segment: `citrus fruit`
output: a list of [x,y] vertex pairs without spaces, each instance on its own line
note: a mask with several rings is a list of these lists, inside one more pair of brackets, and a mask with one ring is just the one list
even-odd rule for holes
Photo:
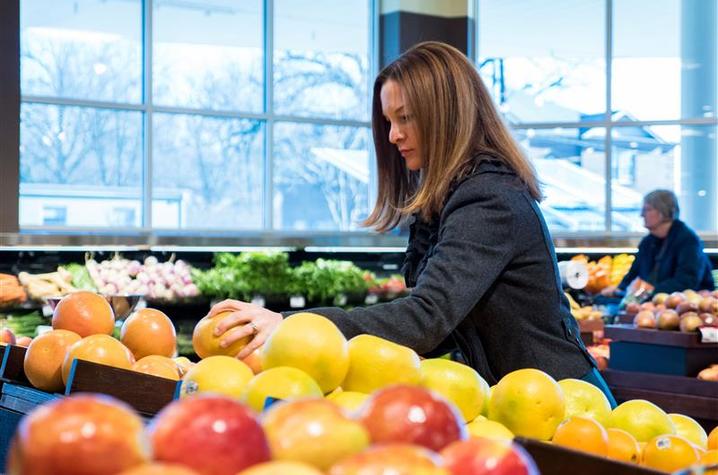
[[417,354],[409,348],[372,335],[359,335],[349,340],[349,367],[346,377],[341,385],[344,390],[360,392],[369,394],[378,389],[394,384],[418,384],[421,380],[420,360]]
[[598,388],[592,384],[582,380],[576,379],[565,379],[558,382],[563,392],[566,403],[566,411],[565,418],[567,419],[573,416],[584,416],[591,417],[603,425],[607,424],[611,413],[611,407],[609,402],[604,393]]
[[167,315],[157,309],[145,308],[134,313],[127,318],[121,328],[120,341],[132,351],[137,360],[149,355],[159,355],[167,357],[173,357],[176,350],[176,334],[174,325]]
[[290,316],[280,323],[265,343],[261,355],[261,368],[268,369],[283,366],[293,367],[304,371],[316,381],[323,393],[328,393],[338,387],[346,376],[349,365],[349,352],[346,338],[331,320],[316,314],[305,312],[300,312]]
[[565,400],[560,386],[551,376],[539,370],[528,368],[514,371],[504,376],[498,383],[491,394],[489,406],[489,419],[500,422],[517,435],[544,440],[551,439],[557,427],[564,418],[565,412]]
[[483,418],[483,419],[478,418],[466,425],[467,432],[472,437],[479,437],[503,440],[513,440],[514,434],[501,423]]
[[659,435],[675,434],[675,427],[669,416],[661,409],[657,406],[649,401],[637,399],[627,401],[621,404],[613,410],[609,418],[608,427],[613,427],[625,430],[635,437],[638,442],[646,442]]
[[715,426],[710,432],[708,436],[707,446],[708,450],[718,450],[718,426]]
[[199,473],[187,467],[177,464],[153,463],[152,464],[142,465],[122,472],[117,475],[199,475]]
[[642,457],[642,464],[655,469],[670,472],[689,467],[699,461],[699,453],[692,443],[682,437],[675,435],[660,435],[651,439],[646,445],[643,450]]
[[676,429],[676,435],[683,437],[699,447],[706,450],[707,446],[708,437],[705,431],[700,424],[690,417],[680,414],[670,413],[672,414],[668,414]]
[[217,356],[221,355],[235,357],[246,345],[251,340],[250,336],[242,338],[227,347],[222,347],[220,343],[226,335],[215,336],[214,333],[216,327],[219,322],[230,316],[232,312],[226,311],[210,316],[206,316],[199,321],[195,326],[192,337],[192,345],[195,352],[200,358],[206,358],[210,356]]
[[207,357],[191,367],[184,376],[181,388],[181,396],[184,397],[192,394],[209,392],[237,398],[241,397],[253,375],[252,371],[247,365],[233,357],[220,355]]
[[261,412],[267,403],[267,398],[282,400],[288,400],[306,397],[323,397],[321,389],[315,381],[304,371],[291,367],[277,367],[266,370],[252,378],[248,383],[243,397],[247,404],[257,412]]
[[125,369],[130,369],[135,360],[130,350],[119,341],[109,335],[101,334],[94,334],[81,339],[73,344],[69,347],[62,365],[62,379],[64,384],[67,384],[72,363],[76,359],[84,360],[92,362]]
[[171,379],[176,381],[180,379],[179,368],[176,362],[166,356],[156,355],[148,355],[138,360],[132,365],[131,369],[138,372],[168,379]]
[[608,451],[608,436],[605,430],[601,424],[591,417],[577,416],[573,416],[560,424],[556,430],[552,440],[554,444],[601,456],[606,456]]
[[272,461],[256,465],[244,470],[236,475],[276,475],[280,474],[285,475],[322,475],[322,472],[307,464],[299,462],[287,461]]
[[115,318],[112,308],[105,298],[93,292],[85,291],[78,291],[67,295],[60,300],[53,311],[52,322],[53,329],[62,329],[72,331],[84,338],[95,334],[104,334],[111,335],[114,329]]
[[368,394],[351,391],[342,391],[337,393],[332,393],[332,395],[327,396],[327,399],[331,401],[345,410],[352,412],[358,410],[365,401],[369,398]]
[[608,446],[607,457],[615,460],[634,463],[640,463],[641,448],[635,438],[630,434],[622,429],[612,428],[606,429],[608,440]]
[[488,394],[489,387],[485,380],[472,368],[454,361],[443,359],[427,359],[420,362],[422,378],[421,385],[438,393],[455,404],[460,411],[465,422],[475,419],[480,413]]
[[62,375],[62,366],[68,350],[73,344],[81,340],[79,334],[66,330],[53,330],[37,336],[27,348],[24,360],[24,371],[31,384],[38,389],[49,392],[61,391],[64,386]]

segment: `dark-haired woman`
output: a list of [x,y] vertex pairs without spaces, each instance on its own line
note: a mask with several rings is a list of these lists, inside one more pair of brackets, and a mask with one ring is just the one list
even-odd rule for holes
[[[372,123],[379,177],[377,202],[365,224],[383,232],[408,219],[413,221],[403,270],[411,295],[390,302],[347,311],[331,307],[310,310],[331,319],[348,338],[360,334],[371,334],[411,347],[421,355],[456,347],[466,362],[492,384],[511,371],[528,367],[541,369],[557,379],[582,378],[601,388],[614,406],[615,401],[580,339],[579,332],[561,288],[552,241],[538,205],[541,195],[534,169],[511,136],[474,67],[461,52],[443,43],[425,42],[410,49],[379,73],[374,85]],[[244,357],[262,344],[282,319],[282,315],[247,303],[230,300],[217,304],[210,313],[234,311],[221,328],[228,343],[250,334],[254,338],[238,357]]]

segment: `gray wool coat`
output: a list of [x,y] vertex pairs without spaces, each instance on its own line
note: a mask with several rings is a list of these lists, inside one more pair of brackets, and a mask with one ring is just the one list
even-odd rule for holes
[[322,315],[334,322],[347,338],[362,334],[375,335],[412,348],[420,354],[436,354],[455,348],[459,350],[464,360],[492,384],[511,371],[523,368],[539,368],[557,379],[582,377],[596,364],[580,340],[579,331],[561,287],[553,244],[539,207],[519,178],[504,165],[487,157],[478,157],[472,172],[455,183],[440,215],[430,224],[415,219],[411,231],[404,269],[407,285],[413,287],[410,295],[393,301],[346,311],[332,306],[309,310]]

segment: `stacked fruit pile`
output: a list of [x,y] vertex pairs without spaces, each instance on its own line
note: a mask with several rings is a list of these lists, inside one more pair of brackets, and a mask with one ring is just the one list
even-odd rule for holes
[[[508,374],[491,388],[473,368],[445,359],[422,359],[411,349],[375,336],[359,335],[347,341],[332,321],[313,313],[299,313],[284,319],[262,347],[241,361],[234,357],[247,345],[245,339],[225,348],[213,330],[229,313],[220,313],[198,322],[192,340],[201,361],[190,366],[182,377],[181,398],[164,408],[145,431],[138,417],[122,404],[99,396],[86,395],[67,398],[36,410],[22,421],[13,443],[8,473],[69,474],[82,465],[84,473],[169,474],[348,474],[371,473],[423,474],[536,473],[531,459],[510,442],[514,434],[542,440],[607,457],[671,471],[699,463],[709,463],[718,457],[718,428],[709,436],[693,419],[677,414],[667,414],[652,403],[638,399],[626,402],[613,410],[600,389],[576,379],[557,381],[537,369],[523,369]],[[104,362],[127,367],[138,345],[158,340],[150,325],[124,329],[119,359]],[[67,358],[97,358],[97,353],[76,351]],[[59,326],[70,308],[57,310]]]
[[589,261],[587,256],[582,254],[573,257],[572,260],[583,262],[587,267],[589,274],[589,279],[585,289],[587,292],[595,294],[599,292],[606,287],[618,285],[629,270],[636,256],[625,254],[621,254],[614,256],[605,256],[596,261]]
[[679,330],[683,332],[695,332],[702,326],[718,325],[718,292],[686,290],[682,292],[676,292],[672,294],[660,293],[654,295],[651,301],[641,304],[631,303],[627,305],[625,310],[628,315],[634,315],[634,325],[640,328],[646,328],[673,331]]

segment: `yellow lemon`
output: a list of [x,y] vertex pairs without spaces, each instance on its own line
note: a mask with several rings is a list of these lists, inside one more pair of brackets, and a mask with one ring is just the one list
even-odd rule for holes
[[244,399],[249,406],[257,412],[262,412],[269,397],[280,400],[291,400],[304,397],[323,397],[322,391],[316,382],[306,373],[298,369],[290,367],[277,367],[266,370],[252,378],[247,385]]
[[240,398],[253,375],[251,369],[244,363],[232,357],[219,355],[207,357],[191,367],[184,376],[181,388],[181,397],[197,393],[211,392],[236,398]]
[[345,377],[349,366],[349,353],[347,341],[335,324],[325,317],[312,313],[302,312],[290,316],[280,323],[265,343],[261,355],[261,367],[265,370],[277,367],[288,366],[302,370],[314,379],[320,387],[323,393],[328,393],[337,388]]
[[565,420],[575,416],[580,416],[591,417],[601,424],[605,426],[608,422],[611,412],[611,407],[609,402],[604,393],[597,387],[585,381],[574,379],[565,379],[558,382],[563,392],[566,403],[566,409]]
[[344,381],[341,385],[345,391],[354,391],[369,394],[378,389],[395,384],[418,384],[421,380],[420,360],[416,352],[409,348],[372,335],[359,335],[349,340],[349,368]]
[[421,385],[436,392],[456,405],[463,417],[465,422],[471,421],[479,415],[488,396],[489,387],[485,380],[472,368],[454,361],[443,359],[427,359],[422,361],[420,365],[422,374]]
[[563,394],[559,385],[551,376],[539,370],[528,368],[514,371],[504,376],[497,384],[490,399],[489,408],[489,419],[500,422],[517,435],[543,440],[551,439],[556,429],[564,418],[565,412],[565,403]]

